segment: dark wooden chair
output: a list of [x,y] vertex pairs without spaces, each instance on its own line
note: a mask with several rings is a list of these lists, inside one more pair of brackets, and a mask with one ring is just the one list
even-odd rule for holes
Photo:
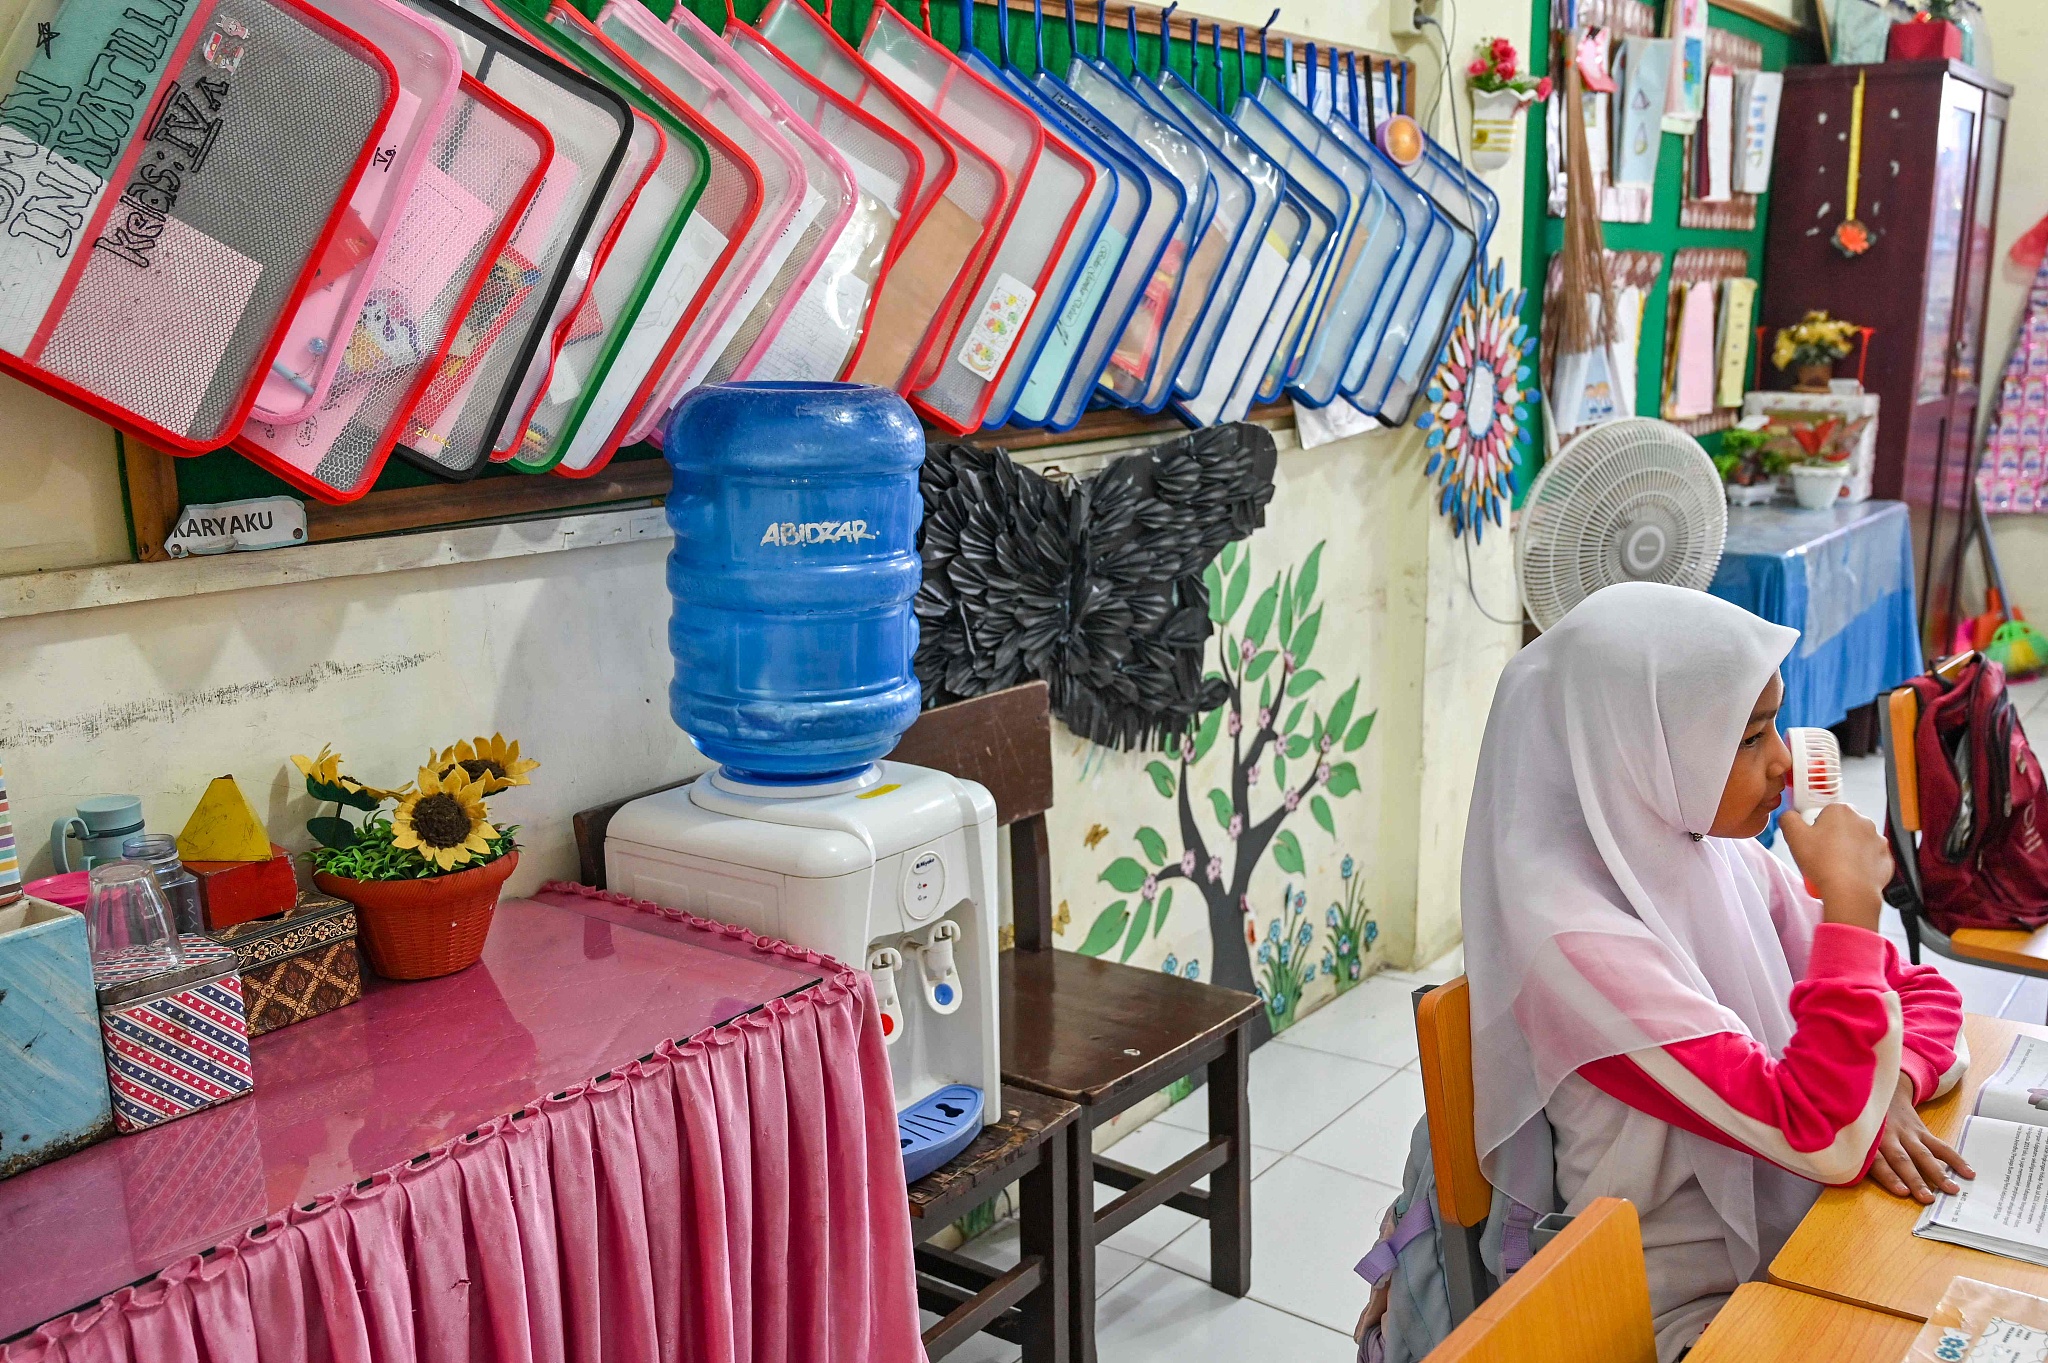
[[[1009,830],[1016,947],[1001,960],[1002,1068],[1005,1082],[1073,1102],[1081,1109],[1070,1130],[1072,1221],[1071,1310],[1075,1363],[1094,1363],[1095,1245],[1159,1206],[1168,1206],[1210,1221],[1211,1284],[1237,1297],[1249,1291],[1251,1260],[1248,1064],[1258,1000],[1252,995],[1053,948],[1051,858],[1045,815],[1053,802],[1051,720],[1045,683],[1035,682],[924,712],[890,757],[978,781],[994,795],[999,822]],[[1187,1076],[1206,1077],[1210,1133],[1205,1145],[1161,1171],[1147,1171],[1093,1153],[1094,1128]],[[1120,1195],[1097,1211],[1093,1203],[1096,1182],[1119,1190]],[[1211,1180],[1208,1193],[1193,1187],[1205,1175]]]
[[[1253,995],[1054,948],[1051,858],[1045,814],[1053,805],[1052,724],[1046,685],[1035,682],[924,712],[890,757],[977,781],[990,791],[1010,841],[1015,947],[1000,960],[1003,1081],[1078,1105],[1078,1117],[1066,1128],[1070,1233],[1068,1296],[1073,1363],[1094,1363],[1095,1247],[1162,1204],[1210,1221],[1211,1285],[1234,1296],[1246,1295],[1251,1281],[1250,1168],[1248,1077],[1252,1027],[1261,1006]],[[1206,1079],[1210,1135],[1203,1146],[1159,1172],[1093,1154],[1094,1128],[1186,1077]],[[622,799],[573,816],[581,877],[602,887],[604,834]],[[1093,1204],[1097,1182],[1121,1193],[1098,1211]],[[1207,1175],[1209,1192],[1193,1186]]]

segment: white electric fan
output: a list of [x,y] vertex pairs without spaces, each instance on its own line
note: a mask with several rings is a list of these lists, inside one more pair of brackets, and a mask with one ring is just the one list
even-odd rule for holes
[[1549,629],[1583,598],[1605,586],[1628,581],[1653,581],[1706,590],[1720,561],[1727,528],[1726,504],[1717,470],[1697,441],[1669,424],[1648,418],[1626,418],[1598,426],[1570,441],[1540,472],[1523,509],[1515,535],[1517,572],[1524,606],[1540,631]]

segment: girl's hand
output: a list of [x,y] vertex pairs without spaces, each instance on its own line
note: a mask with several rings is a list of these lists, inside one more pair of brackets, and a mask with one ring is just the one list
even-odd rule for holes
[[1965,1179],[1974,1178],[1974,1172],[1955,1149],[1931,1134],[1914,1107],[1912,1078],[1901,1073],[1889,1110],[1877,1154],[1868,1177],[1889,1193],[1930,1205],[1934,1200],[1934,1188],[1952,1194],[1961,1191],[1949,1171]]
[[1811,826],[1798,813],[1788,813],[1778,824],[1796,863],[1822,903],[1824,921],[1878,930],[1883,893],[1893,874],[1893,863],[1887,842],[1874,824],[1845,803],[1826,806]]

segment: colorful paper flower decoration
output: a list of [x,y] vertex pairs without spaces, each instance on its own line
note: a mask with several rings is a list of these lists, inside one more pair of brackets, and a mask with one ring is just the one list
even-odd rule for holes
[[1439,511],[1451,519],[1455,534],[1463,535],[1468,525],[1479,539],[1486,521],[1503,526],[1513,491],[1513,472],[1527,429],[1530,406],[1537,396],[1525,358],[1532,338],[1518,317],[1524,292],[1503,287],[1503,264],[1475,283],[1426,394],[1429,405],[1416,422],[1426,432],[1427,474],[1436,477],[1440,486]]

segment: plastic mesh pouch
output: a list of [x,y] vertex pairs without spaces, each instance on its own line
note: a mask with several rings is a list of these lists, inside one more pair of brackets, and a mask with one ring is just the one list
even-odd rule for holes
[[1305,150],[1341,179],[1352,200],[1353,219],[1333,268],[1329,306],[1311,357],[1292,387],[1310,407],[1324,407],[1338,396],[1342,377],[1380,295],[1406,234],[1403,219],[1376,184],[1369,165],[1278,81],[1268,79],[1260,82],[1256,98]]
[[1135,237],[1151,203],[1152,187],[1146,174],[1124,149],[1128,139],[1105,140],[1098,127],[1079,117],[1049,92],[1060,83],[1042,69],[1033,78],[1010,72],[1014,87],[1028,92],[1032,105],[1094,159],[1100,169],[1097,194],[1104,200],[1099,224],[1051,333],[1018,397],[1011,416],[1013,423],[1062,430],[1071,429],[1085,409],[1138,293],[1134,286],[1119,299],[1112,294],[1135,247]]
[[[1240,287],[1241,299],[1232,307],[1203,388],[1177,405],[1181,415],[1198,427],[1243,418],[1279,340],[1292,307],[1287,298],[1287,285],[1308,233],[1308,215],[1286,195],[1284,178],[1274,168],[1274,207],[1258,240]],[[1235,415],[1229,415],[1241,389],[1244,402]]]
[[1283,382],[1276,384],[1269,379],[1260,389],[1261,400],[1272,401],[1306,369],[1323,334],[1323,326],[1335,289],[1337,271],[1348,240],[1348,227],[1355,223],[1354,204],[1345,183],[1296,140],[1271,112],[1250,97],[1241,97],[1232,115],[1239,130],[1288,175],[1292,187],[1328,216],[1332,231],[1306,293],[1298,306],[1280,357],[1285,361]]
[[276,423],[253,416],[234,446],[248,458],[324,502],[349,502],[369,491],[406,427],[407,417],[497,270],[506,266],[507,247],[518,218],[539,190],[553,144],[545,130],[465,75],[399,213],[389,223],[388,240],[353,328],[342,346],[335,378],[318,409],[294,423]]
[[1424,300],[1383,407],[1404,423],[1459,314],[1497,212],[1497,200],[1475,179],[1461,174],[1450,156],[1425,135],[1425,154],[1414,167],[1414,179],[1438,207],[1446,233],[1444,257]]
[[[1112,359],[1118,349],[1140,350],[1138,307],[1157,277],[1162,262],[1187,210],[1187,191],[1179,179],[1120,128],[1056,77],[1041,69],[1034,82],[1042,97],[1095,137],[1099,145],[1124,161],[1145,191],[1136,220],[1128,231],[1129,247],[1082,349],[1089,358],[1077,365],[1045,423],[1054,430],[1071,429],[1097,393],[1117,405],[1129,405],[1126,395],[1113,389]],[[1120,385],[1139,398],[1147,376],[1124,373]],[[1118,212],[1126,210],[1126,198],[1120,198]]]
[[[1066,237],[1055,253],[1038,301],[1031,309],[984,416],[984,426],[992,428],[1010,421],[1015,405],[1049,348],[1053,350],[1051,383],[1057,385],[1072,366],[1073,350],[1060,335],[1059,322],[1066,316],[1073,291],[1100,240],[1101,228],[1113,203],[1116,182],[1108,167],[1085,147],[1062,117],[1040,105],[1024,81],[971,45],[960,56],[967,69],[1022,108],[1042,130],[1043,146],[1040,161],[1023,191],[1012,231],[1030,231],[1035,223],[1063,211]],[[1007,50],[1007,10],[999,7],[996,19]],[[1104,262],[1096,277],[1106,279],[1113,267]],[[1077,317],[1072,335],[1078,335],[1086,320]]]
[[659,439],[667,413],[686,391],[706,381],[724,355],[745,353],[733,344],[779,271],[786,264],[805,226],[800,214],[810,191],[804,163],[794,145],[696,54],[683,45],[618,47],[602,36],[612,52],[650,83],[647,87],[669,111],[704,127],[707,139],[719,138],[745,166],[757,188],[757,208],[741,234],[721,233],[734,248],[728,264],[712,275],[707,297],[664,364],[649,401],[629,424],[626,440]]
[[830,381],[839,377],[859,344],[873,299],[874,284],[885,272],[890,244],[905,198],[907,165],[900,155],[882,157],[889,170],[869,172],[873,190],[857,175],[852,161],[799,115],[738,54],[679,5],[665,28],[636,0],[610,0],[598,23],[624,47],[636,39],[653,50],[682,49],[704,61],[738,97],[779,130],[796,150],[812,185],[828,185],[827,197],[842,200],[845,212],[833,242],[775,329],[746,361],[752,379]]
[[[843,258],[858,249],[840,283],[827,274],[839,261],[829,259],[803,305],[824,311],[818,324],[852,328],[852,345],[838,371],[822,377],[848,377],[856,370],[876,332],[872,323],[892,271],[924,219],[918,208],[925,176],[922,156],[915,145],[874,116],[788,61],[747,26],[731,23],[724,42],[680,5],[670,18],[672,30],[730,79],[736,91],[751,92],[758,110],[775,112],[809,134],[807,144],[822,158],[828,149],[842,159],[858,187],[858,205],[835,250]],[[779,343],[756,367],[756,377],[769,377],[782,365],[782,347]],[[894,387],[910,357],[907,349],[886,386]],[[792,318],[790,327],[806,327],[804,318]],[[621,8],[630,9],[633,0],[620,0]]]
[[341,226],[322,255],[312,288],[294,314],[258,394],[252,416],[265,421],[290,423],[310,413],[324,400],[350,336],[431,141],[455,96],[462,71],[451,41],[392,0],[314,0],[322,11],[376,45],[392,63],[399,82],[392,115],[351,198]]
[[1297,243],[1282,256],[1269,229],[1284,192],[1284,173],[1209,105],[1196,88],[1168,68],[1159,77],[1158,88],[1184,126],[1196,134],[1246,182],[1252,196],[1247,225],[1231,255],[1210,311],[1218,320],[1216,339],[1203,384],[1179,403],[1183,415],[1199,426],[1211,424],[1241,371]]
[[[1149,413],[1161,410],[1172,392],[1173,378],[1186,351],[1193,320],[1207,304],[1214,281],[1189,287],[1189,263],[1213,214],[1217,191],[1200,152],[1189,135],[1148,108],[1106,62],[1076,57],[1067,74],[1067,85],[1109,122],[1122,131],[1177,181],[1181,192],[1181,213],[1100,382],[1121,403]],[[1173,337],[1168,329],[1182,319],[1186,322]]]
[[1045,163],[1046,180],[1038,180],[1046,140],[1042,126],[1021,104],[995,87],[893,9],[879,5],[871,17],[861,52],[875,69],[920,103],[949,130],[990,157],[1002,172],[995,213],[996,243],[975,287],[969,291],[940,353],[938,371],[914,389],[912,401],[942,423],[966,431],[980,426],[988,415],[1007,367],[1018,357],[1019,343],[1071,234],[1078,208],[1075,180],[1059,157]]
[[1279,320],[1279,340],[1255,382],[1254,399],[1263,402],[1276,401],[1285,388],[1296,361],[1309,317],[1313,292],[1319,279],[1326,273],[1337,224],[1330,210],[1290,174],[1287,178],[1287,198],[1307,219],[1300,255],[1295,263],[1307,266],[1304,286],[1288,303],[1286,312]]
[[[1179,80],[1170,71],[1151,81],[1133,75],[1131,86],[1154,113],[1178,125],[1193,138],[1209,168],[1216,194],[1215,209],[1208,231],[1223,251],[1215,261],[1214,281],[1207,304],[1194,319],[1190,342],[1175,376],[1173,394],[1184,399],[1201,390],[1228,314],[1236,299],[1232,278],[1234,270],[1239,281],[1256,247],[1257,198],[1249,179],[1213,141],[1175,106],[1158,83],[1159,79]],[[1198,246],[1197,266],[1205,259]]]
[[678,333],[726,243],[722,235],[692,229],[694,210],[708,177],[708,138],[719,136],[636,69],[580,14],[557,2],[537,30],[585,70],[630,100],[637,122],[661,138],[660,151],[642,185],[621,216],[616,238],[600,261],[587,295],[574,317],[513,464],[524,473],[558,468],[566,475],[585,475],[604,465],[619,443],[614,435],[639,416],[678,340]]
[[416,404],[397,454],[432,474],[457,481],[473,477],[488,461],[494,438],[512,416],[521,383],[539,354],[543,364],[553,353],[550,319],[582,298],[599,239],[599,217],[625,164],[636,127],[625,101],[601,85],[544,55],[528,42],[446,0],[402,0],[417,13],[436,21],[455,41],[466,71],[514,107],[548,127],[555,146],[541,185],[435,376]]
[[[933,117],[919,101],[878,72],[800,0],[771,0],[759,18],[759,35],[789,62],[799,66],[910,141],[923,158],[930,204],[877,300],[871,341],[849,373],[850,380],[887,386],[908,394],[938,371],[948,357],[944,347],[997,242],[999,211],[1006,192],[1001,172],[991,158]],[[941,419],[956,434],[972,429]]]
[[[1311,244],[1312,238],[1328,239],[1328,222],[1318,218],[1304,199],[1290,190],[1279,203],[1267,237],[1287,262],[1248,349],[1245,361],[1212,421],[1233,422],[1245,419],[1264,382],[1281,360],[1283,343],[1301,300],[1313,280],[1320,249]],[[1209,399],[1200,395],[1190,403],[1192,409],[1206,412]],[[1271,264],[1263,260],[1253,268],[1270,278]]]
[[1349,358],[1339,382],[1339,391],[1371,415],[1379,415],[1376,405],[1362,401],[1366,377],[1376,355],[1385,347],[1397,352],[1405,345],[1413,320],[1400,315],[1400,302],[1420,258],[1425,254],[1428,235],[1436,229],[1436,209],[1396,165],[1352,125],[1341,119],[1332,119],[1330,126],[1340,141],[1369,166],[1375,185],[1387,198],[1402,227],[1401,242],[1379,294]]
[[879,273],[892,211],[879,212],[871,196],[864,198],[848,162],[810,127],[794,117],[738,56],[697,25],[708,40],[701,47],[685,41],[680,25],[697,22],[680,6],[674,30],[663,25],[636,0],[613,1],[604,12],[599,25],[657,80],[687,64],[719,85],[774,130],[799,160],[807,188],[805,202],[817,205],[790,253],[713,368],[711,377],[718,380],[727,354],[739,352],[730,374],[758,379],[836,380],[857,340],[867,307],[870,283]]
[[[395,106],[397,75],[382,54],[297,0],[251,0],[227,13],[177,0],[69,0],[41,10],[45,23],[18,22],[0,58],[0,214],[0,367],[175,453],[194,453],[226,443],[245,421],[285,329],[311,287]],[[274,133],[281,121],[305,130],[286,145]],[[42,29],[63,40],[38,43]]]

